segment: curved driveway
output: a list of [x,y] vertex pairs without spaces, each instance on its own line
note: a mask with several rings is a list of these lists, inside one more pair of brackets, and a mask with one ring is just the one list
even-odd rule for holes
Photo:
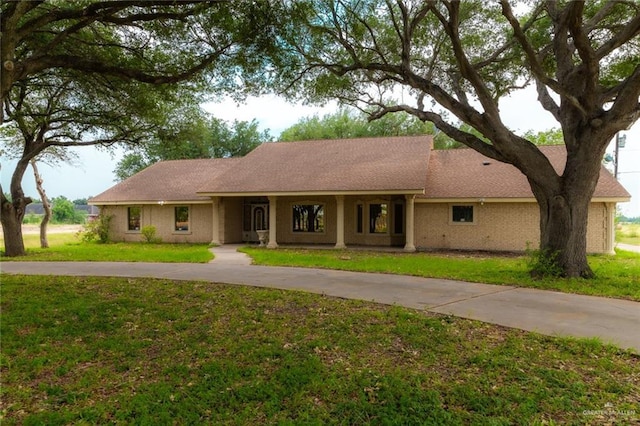
[[346,298],[366,300],[386,304],[394,304],[436,313],[452,315],[550,335],[599,338],[603,341],[640,352],[640,303],[630,301],[523,288],[384,274],[361,273],[329,270],[285,267],[271,267],[250,265],[250,261],[244,254],[236,252],[237,246],[228,245],[213,249],[217,259],[208,264],[131,263],[125,262],[4,262],[1,266],[3,273],[18,274],[136,277],[152,277],[179,280],[194,280],[304,291]]

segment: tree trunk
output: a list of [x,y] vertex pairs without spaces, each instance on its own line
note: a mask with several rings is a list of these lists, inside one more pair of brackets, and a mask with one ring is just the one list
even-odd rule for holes
[[601,152],[583,150],[574,152],[568,151],[564,172],[553,184],[549,180],[545,185],[539,175],[537,181],[543,183],[539,185],[529,178],[532,190],[539,205],[540,215],[540,255],[544,257],[545,264],[557,269],[553,271],[531,271],[543,274],[558,274],[565,277],[593,278],[594,274],[589,266],[587,258],[587,236],[589,207],[600,173],[601,165],[600,160],[604,154],[604,147]]
[[49,203],[43,185],[43,180],[39,173],[35,160],[31,160],[31,164],[33,169],[36,183],[36,187],[41,199],[43,206],[44,211],[44,215],[40,225],[40,242],[41,248],[49,248],[48,240],[47,235],[47,227],[51,217],[51,207]]
[[571,198],[561,195],[555,195],[538,200],[540,211],[540,254],[543,258],[543,265],[541,269],[532,271],[534,275],[554,274],[556,272],[565,277],[573,277],[592,278],[594,275],[588,263],[586,252],[588,213],[590,201],[589,197]]
[[22,232],[22,223],[25,213],[26,205],[32,202],[31,198],[25,197],[21,186],[21,182],[29,162],[23,158],[19,160],[13,173],[10,187],[11,191],[11,202],[7,199],[2,191],[0,190],[1,209],[0,220],[4,234],[5,256],[9,257],[22,256],[26,255]]
[[17,200],[13,202],[9,202],[2,194],[2,213],[0,219],[4,235],[5,251],[5,256],[12,257],[26,255],[25,251],[22,233],[22,220],[24,216],[24,206],[26,206],[23,200]]

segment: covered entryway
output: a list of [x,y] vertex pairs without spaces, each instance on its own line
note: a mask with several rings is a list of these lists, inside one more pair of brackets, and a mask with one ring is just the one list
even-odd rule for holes
[[269,203],[259,202],[245,202],[243,210],[243,242],[252,242],[254,243],[259,241],[258,235],[256,231],[261,230],[269,230]]

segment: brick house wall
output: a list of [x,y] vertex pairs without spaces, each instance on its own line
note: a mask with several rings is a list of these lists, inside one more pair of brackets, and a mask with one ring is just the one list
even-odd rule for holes
[[[503,203],[431,203],[417,202],[415,212],[415,244],[418,249],[452,249],[475,250],[524,251],[528,245],[535,250],[539,245],[539,206],[533,202]],[[614,207],[605,203],[592,203],[590,207],[587,240],[587,251],[591,253],[606,253],[610,251],[607,242],[611,230],[608,224],[609,210]],[[454,223],[451,219],[451,205],[474,205],[474,223]]]

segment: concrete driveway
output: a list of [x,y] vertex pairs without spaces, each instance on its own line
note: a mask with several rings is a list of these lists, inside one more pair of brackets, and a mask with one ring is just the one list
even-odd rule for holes
[[236,246],[215,247],[216,260],[208,264],[130,263],[122,262],[4,262],[1,266],[2,272],[11,274],[136,277],[151,277],[181,280],[195,280],[303,291],[401,306],[477,320],[549,335],[596,338],[640,353],[640,303],[630,301],[523,288],[463,282],[452,280],[422,278],[406,276],[285,267],[271,267],[250,265],[250,261],[244,254],[236,252]]

